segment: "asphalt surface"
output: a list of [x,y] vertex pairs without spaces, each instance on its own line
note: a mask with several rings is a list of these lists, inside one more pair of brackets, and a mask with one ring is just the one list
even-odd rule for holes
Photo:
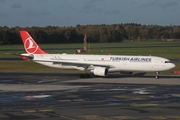
[[21,119],[28,120],[34,119],[33,120],[77,120],[131,120],[135,119],[142,120],[180,120],[180,76],[160,76],[160,79],[155,79],[154,76],[137,76],[117,75],[113,74],[103,78],[98,78],[94,77],[87,79],[80,79],[77,74],[67,74],[45,73],[0,73],[0,119],[5,120],[17,120]]

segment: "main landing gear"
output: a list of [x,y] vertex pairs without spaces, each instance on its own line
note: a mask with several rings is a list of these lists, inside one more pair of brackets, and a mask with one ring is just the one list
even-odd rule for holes
[[159,72],[156,72],[156,77],[154,78],[159,79]]
[[90,78],[90,74],[86,73],[84,74],[80,74],[79,77],[82,78]]

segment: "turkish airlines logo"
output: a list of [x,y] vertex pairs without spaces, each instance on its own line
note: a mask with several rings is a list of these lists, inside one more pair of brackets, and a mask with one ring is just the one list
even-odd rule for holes
[[32,54],[36,52],[38,48],[38,47],[34,41],[31,37],[30,37],[26,39],[24,43],[24,47],[25,47],[27,53],[32,53]]

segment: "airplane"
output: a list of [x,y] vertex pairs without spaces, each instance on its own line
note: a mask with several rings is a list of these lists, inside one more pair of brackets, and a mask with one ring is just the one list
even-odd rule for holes
[[154,78],[158,79],[159,77],[159,72],[168,70],[174,68],[175,66],[170,60],[165,58],[154,56],[141,56],[121,55],[98,55],[78,54],[68,54],[64,53],[60,54],[49,54],[41,49],[31,36],[30,36],[28,32],[24,30],[20,30],[20,35],[22,39],[26,53],[20,55],[25,60],[30,60],[43,65],[56,68],[65,69],[74,69],[79,70],[84,72],[84,74],[79,74],[80,78],[89,78],[91,73],[92,73],[96,76],[98,76],[103,77],[108,75],[108,73],[115,72],[130,72],[128,73],[135,72],[156,72],[156,77]]

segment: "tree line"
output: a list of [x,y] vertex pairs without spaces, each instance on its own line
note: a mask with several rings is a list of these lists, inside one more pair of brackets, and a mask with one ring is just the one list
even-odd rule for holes
[[27,27],[23,28],[18,26],[10,28],[6,26],[0,26],[0,43],[1,45],[12,44],[22,44],[21,39],[19,33],[20,30],[27,30],[30,34],[36,41],[38,43],[45,43],[43,44],[50,43],[83,43],[84,33],[88,34],[87,35],[87,42],[93,42],[91,43],[100,42],[122,42],[127,40],[136,41],[145,41],[149,40],[154,41],[161,40],[165,40],[169,39],[174,40],[180,39],[180,26],[170,26],[148,25],[144,25],[132,23],[127,23],[129,24],[120,24],[104,25],[106,24],[98,25],[78,25],[74,27],[65,27],[53,26],[39,27],[35,26],[31,27]]

